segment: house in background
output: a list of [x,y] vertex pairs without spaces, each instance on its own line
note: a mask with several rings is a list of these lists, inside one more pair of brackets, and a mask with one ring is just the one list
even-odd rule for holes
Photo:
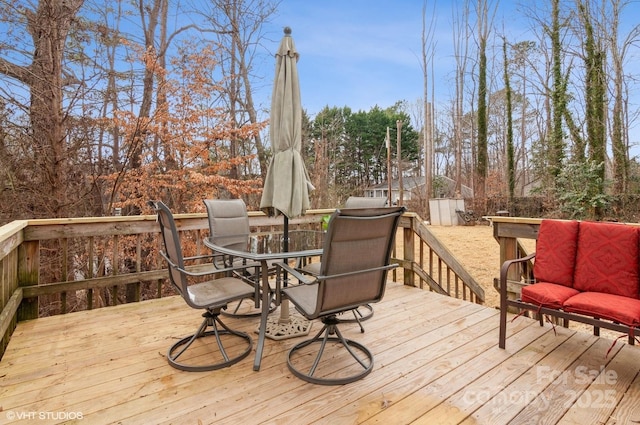
[[[403,177],[403,200],[408,201],[415,197],[417,199],[424,198],[425,188],[425,176],[411,176],[409,177]],[[445,176],[434,176],[434,189],[437,198],[456,198],[455,187],[455,181]],[[379,197],[388,198],[389,187],[386,181],[377,185],[365,189],[364,196],[369,197]],[[391,181],[391,200],[395,203],[400,199],[400,187],[398,178]],[[462,199],[468,199],[473,198],[473,190],[467,186],[462,185]]]

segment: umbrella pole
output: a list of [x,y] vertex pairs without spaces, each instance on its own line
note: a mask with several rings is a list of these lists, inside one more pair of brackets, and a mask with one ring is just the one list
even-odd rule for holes
[[[291,319],[289,309],[289,303],[286,299],[281,302],[280,311],[280,317],[278,323],[282,325],[286,325],[291,323]],[[283,251],[288,254],[289,251],[289,219],[285,214],[284,219],[283,244]],[[286,288],[288,281],[288,275],[286,271],[283,271],[283,284]],[[288,262],[288,259],[284,257],[284,262]]]
[[[270,317],[267,322],[266,337],[274,340],[278,340],[308,335],[310,331],[312,322],[301,317],[291,316],[289,308],[289,301],[286,299],[281,301],[280,306],[280,316],[276,319]],[[289,228],[288,217],[284,215],[283,250],[284,253],[289,252]],[[283,285],[287,286],[288,277],[286,272],[283,273]],[[287,257],[283,259],[287,263]]]
[[[283,252],[288,253],[289,251],[289,220],[287,216],[285,214],[284,218],[284,222],[283,241]],[[285,261],[287,260],[285,257]]]

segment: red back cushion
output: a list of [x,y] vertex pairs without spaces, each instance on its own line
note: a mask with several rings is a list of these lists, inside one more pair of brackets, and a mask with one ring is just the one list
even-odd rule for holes
[[536,255],[534,265],[534,275],[537,281],[549,282],[570,287],[573,286],[574,269],[577,247],[579,228],[579,223],[575,221],[547,220],[542,220],[539,228],[539,232],[536,244]]
[[578,240],[574,288],[583,291],[591,291],[638,298],[639,258],[638,231],[636,227],[623,224],[610,223],[581,222]]

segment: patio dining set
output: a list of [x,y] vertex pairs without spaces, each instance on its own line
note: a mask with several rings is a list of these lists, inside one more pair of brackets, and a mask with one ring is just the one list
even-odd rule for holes
[[[339,208],[331,215],[326,232],[316,232],[291,243],[295,232],[251,234],[246,206],[241,199],[225,200],[206,200],[210,234],[204,243],[210,251],[207,255],[184,257],[179,233],[170,209],[161,201],[148,202],[157,214],[164,246],[162,254],[168,266],[170,281],[190,309],[202,310],[203,319],[194,333],[178,340],[168,350],[166,355],[169,365],[184,371],[210,371],[232,366],[247,357],[253,350],[253,339],[248,333],[235,330],[225,321],[227,315],[241,321],[246,316],[260,316],[253,369],[259,371],[266,338],[279,339],[271,334],[270,323],[289,323],[293,320],[287,309],[290,302],[305,323],[318,320],[324,325],[314,336],[292,346],[286,355],[288,368],[294,376],[311,383],[325,385],[338,385],[357,381],[372,372],[375,357],[370,349],[354,340],[344,336],[340,329],[341,323],[357,321],[363,333],[362,321],[374,313],[371,304],[380,301],[384,294],[388,271],[397,266],[390,262],[397,226],[405,207],[365,206],[370,200],[353,199],[343,208]],[[266,238],[278,242],[267,246],[261,241]],[[310,327],[304,326],[303,332],[291,336],[307,335]],[[249,304],[249,308],[239,308],[242,303]],[[320,258],[315,262],[308,262],[312,258]],[[337,358],[344,359],[337,365]]]

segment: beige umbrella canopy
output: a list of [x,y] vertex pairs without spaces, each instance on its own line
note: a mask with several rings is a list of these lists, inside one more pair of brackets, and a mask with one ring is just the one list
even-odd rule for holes
[[[286,253],[288,251],[289,237],[288,220],[304,214],[309,207],[309,191],[313,189],[301,154],[302,140],[302,110],[297,65],[298,56],[292,36],[290,27],[285,27],[282,41],[276,54],[276,66],[270,113],[270,137],[273,153],[264,184],[260,207],[268,216],[284,215],[284,235],[283,246]],[[280,306],[280,318],[274,320],[270,318],[267,324],[266,336],[273,339],[283,339],[308,334],[312,322],[290,315],[288,301],[284,299]]]
[[302,136],[302,111],[300,91],[297,67],[298,54],[290,30],[287,26],[284,30],[285,34],[276,53],[276,69],[271,104],[269,133],[273,151],[273,155],[267,173],[264,184],[260,207],[269,217],[282,213],[285,217],[285,225],[288,218],[292,218],[302,215],[310,207],[309,196],[309,190],[313,189],[301,154]]

